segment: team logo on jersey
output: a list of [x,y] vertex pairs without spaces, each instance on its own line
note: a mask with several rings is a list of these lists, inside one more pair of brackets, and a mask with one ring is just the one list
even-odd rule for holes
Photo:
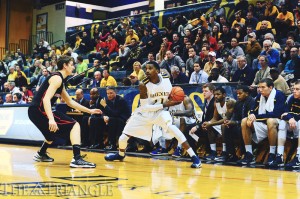
[[163,96],[169,96],[170,92],[157,92],[153,94],[150,94],[150,98],[153,98]]

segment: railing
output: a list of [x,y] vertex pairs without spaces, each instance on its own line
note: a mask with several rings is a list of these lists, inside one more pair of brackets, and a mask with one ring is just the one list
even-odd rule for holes
[[26,55],[28,54],[29,48],[29,40],[25,39],[20,39],[19,42],[19,47],[22,53]]
[[[50,46],[55,44],[59,42],[63,43],[59,46],[64,45],[65,42],[62,40],[58,40],[54,42],[49,44]],[[56,44],[56,46],[57,46],[57,45]]]
[[3,60],[4,57],[7,49],[3,48],[5,47],[0,47],[0,60]]
[[16,52],[19,47],[19,44],[15,43],[9,43],[9,51],[13,52],[11,51]]
[[35,44],[39,44],[38,43],[41,38],[44,38],[49,44],[53,43],[53,33],[51,32],[39,31],[35,34],[37,35],[31,35],[29,39],[29,43],[28,46],[29,52],[27,53],[31,54],[33,53],[33,49]]

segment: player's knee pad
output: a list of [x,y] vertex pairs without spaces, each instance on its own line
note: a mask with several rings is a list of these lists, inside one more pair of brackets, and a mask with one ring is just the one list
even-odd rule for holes
[[186,138],[182,132],[174,125],[169,125],[168,128],[168,132],[172,134],[178,141],[178,144],[181,144],[186,141]]
[[129,138],[128,136],[122,133],[120,137],[119,138],[119,148],[122,149],[126,149],[127,145],[127,142]]

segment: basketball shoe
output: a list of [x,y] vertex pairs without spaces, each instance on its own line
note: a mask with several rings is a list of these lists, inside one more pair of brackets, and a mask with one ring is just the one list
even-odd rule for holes
[[288,163],[287,163],[285,167],[288,169],[293,169],[298,168],[296,169],[300,168],[300,164],[299,155],[296,155],[292,161]]
[[284,166],[283,157],[283,155],[281,154],[277,154],[275,158],[272,162],[270,162],[268,166],[273,168],[282,167]]
[[112,161],[116,160],[123,161],[123,159],[126,157],[124,156],[119,155],[119,153],[110,153],[106,155],[105,158],[106,161]]
[[237,162],[238,165],[248,165],[255,164],[255,157],[250,152],[246,152],[246,153],[242,159],[238,161]]
[[172,157],[179,158],[182,156],[182,149],[179,147],[177,147],[172,155]]
[[54,159],[48,156],[47,153],[43,154],[39,152],[38,152],[34,155],[33,160],[34,160],[38,162],[53,162],[54,160]]
[[191,168],[200,168],[202,164],[201,165],[201,161],[198,157],[194,155],[192,158],[191,157],[193,164],[192,162]]
[[75,159],[74,156],[70,164],[70,167],[75,168],[95,168],[96,166],[96,164],[89,162],[84,160],[82,156],[81,155],[79,159]]
[[272,165],[275,160],[276,156],[274,153],[269,153],[268,158],[266,165],[267,166],[268,166]]
[[212,161],[214,161],[215,160],[217,156],[217,152],[213,150],[210,151],[212,152],[208,155],[202,158],[205,160]]
[[169,155],[167,150],[165,148],[159,147],[158,148],[151,152],[149,153],[153,156],[162,156]]

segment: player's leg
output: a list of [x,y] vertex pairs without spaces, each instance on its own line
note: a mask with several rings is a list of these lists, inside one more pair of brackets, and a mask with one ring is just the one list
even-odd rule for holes
[[166,132],[170,133],[178,140],[178,144],[181,144],[183,148],[187,150],[188,153],[192,159],[193,163],[191,166],[193,168],[197,168],[201,167],[201,162],[200,160],[188,143],[184,135],[176,126],[172,124],[172,119],[170,113],[167,111],[161,111],[160,113],[153,122],[153,123],[158,125],[162,127]]
[[[284,166],[283,157],[284,151],[284,147],[286,140],[287,133],[288,127],[287,122],[283,120],[280,120],[279,122],[277,139],[278,139],[277,153],[276,156],[275,161],[270,165],[268,166],[275,167],[280,167]],[[270,148],[271,150],[271,145]]]
[[273,167],[277,167],[279,163],[280,165],[283,164],[283,159],[282,157],[278,157],[278,161],[280,162],[275,161],[276,159],[276,150],[278,131],[277,129],[278,125],[278,120],[275,118],[271,118],[267,119],[268,137],[269,142],[270,146],[270,149],[267,162],[267,166]]
[[[300,139],[299,135],[300,127],[300,120],[299,122],[298,120],[296,129],[294,129],[294,136],[297,137],[298,137],[298,143],[297,152],[295,156],[292,161],[291,161],[285,165],[286,169],[299,169],[300,167]],[[289,126],[288,124],[287,126]]]
[[237,161],[237,165],[238,164],[242,165],[255,164],[255,159],[253,155],[252,146],[252,125],[250,128],[247,123],[248,119],[246,118],[244,118],[241,123],[242,133],[243,139],[245,146],[245,148],[246,152],[244,156],[241,160]]

